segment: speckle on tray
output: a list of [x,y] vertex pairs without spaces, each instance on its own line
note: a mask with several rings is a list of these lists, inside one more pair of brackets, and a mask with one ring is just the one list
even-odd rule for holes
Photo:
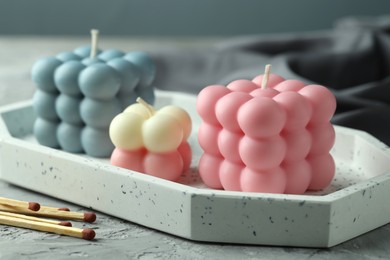
[[267,202],[270,204],[272,204],[273,203],[275,199],[271,198],[267,198]]

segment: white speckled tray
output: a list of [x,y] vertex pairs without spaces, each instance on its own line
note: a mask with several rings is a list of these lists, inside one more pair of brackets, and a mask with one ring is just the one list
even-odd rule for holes
[[1,108],[0,114],[0,178],[11,183],[84,206],[155,229],[192,240],[235,243],[278,245],[312,247],[330,247],[369,231],[390,222],[390,205],[388,201],[390,194],[390,151],[385,145],[366,133],[346,128],[336,127],[336,143],[332,152],[336,161],[337,170],[335,180],[328,189],[321,192],[302,195],[289,195],[234,192],[206,189],[197,176],[196,165],[201,151],[196,140],[196,129],[200,122],[195,112],[195,97],[190,95],[158,91],[157,96],[157,107],[167,104],[176,104],[186,108],[194,119],[194,130],[190,140],[195,155],[192,169],[181,178],[179,184],[112,166],[106,161],[44,147],[36,143],[31,133],[34,117],[30,101]]

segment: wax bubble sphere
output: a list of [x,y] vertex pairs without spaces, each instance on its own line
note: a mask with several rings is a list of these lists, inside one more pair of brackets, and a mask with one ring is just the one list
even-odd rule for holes
[[42,118],[37,118],[34,123],[33,130],[34,135],[40,144],[53,148],[58,148],[59,145],[57,137],[57,133],[58,123],[48,120],[46,120]]
[[66,52],[62,52],[56,55],[56,58],[63,62],[74,60],[79,60],[80,58],[81,57],[73,52],[65,51]]
[[105,157],[113,151],[114,147],[107,133],[106,129],[101,129],[90,127],[89,128],[88,126],[83,128],[81,135],[81,142],[84,149],[87,154],[94,157]]
[[[202,117],[203,121],[213,125],[217,125],[220,123],[219,122],[216,116],[216,113],[213,113],[216,109],[216,105],[220,98],[231,92],[231,91],[224,86],[222,85],[213,85],[206,88],[205,88],[198,94],[198,98],[196,99],[200,102],[197,102],[196,107],[198,114]],[[212,113],[210,113],[211,110]]]
[[240,126],[242,130],[245,134],[254,138],[267,138],[279,134],[285,125],[286,123],[286,113],[274,100],[270,98],[260,97],[255,97],[250,100],[241,106],[237,114],[237,119]]
[[232,92],[219,99],[216,105],[215,110],[215,114],[218,120],[224,128],[229,130],[233,132],[240,132],[242,131],[237,118],[238,111],[241,106],[253,97],[247,93],[239,92]]
[[98,56],[99,59],[107,62],[108,61],[119,57],[123,57],[125,54],[125,53],[119,50],[115,49],[109,49],[101,52]]
[[64,51],[52,57],[43,58],[35,62],[32,68],[31,76],[37,88],[33,98],[33,107],[37,117],[34,127],[34,134],[38,142],[43,145],[74,153],[83,153],[96,157],[109,157],[114,150],[114,146],[109,137],[109,126],[113,118],[140,97],[153,105],[155,98],[152,84],[155,74],[155,65],[149,55],[143,52],[132,52],[126,53],[116,49],[110,49],[104,50],[94,49],[91,45],[87,45],[76,48],[72,51]]
[[107,63],[107,64],[112,67],[117,71],[120,73],[122,79],[121,83],[120,92],[125,93],[125,94],[132,93],[135,89],[140,80],[140,74],[139,70],[136,65],[128,61],[121,58],[116,58],[111,60]]
[[134,113],[135,114],[125,113],[121,113],[114,118],[111,123],[110,131],[110,135],[111,139],[115,146],[127,150],[136,150],[144,147],[143,138],[132,138],[137,135],[138,137],[142,136],[142,126],[145,120],[141,115]]
[[57,68],[54,73],[54,78],[55,84],[57,88],[61,93],[72,96],[81,97],[82,94],[78,82],[78,78],[80,73],[86,66],[78,60],[71,60],[64,63]]
[[257,85],[251,81],[247,80],[237,80],[230,83],[226,86],[227,88],[234,92],[239,92],[250,93],[250,92],[259,88],[258,85]]
[[157,110],[148,104],[141,100],[140,104],[134,104],[128,107],[114,118],[110,124],[109,133],[112,142],[116,148],[111,157],[111,163],[114,165],[141,172],[154,176],[170,180],[175,180],[180,176],[183,171],[187,170],[190,166],[192,156],[190,147],[187,141],[192,128],[192,123],[189,114],[182,108],[175,106],[167,106]]
[[[86,45],[78,47],[77,48],[73,50],[73,53],[83,58],[89,57],[91,53],[92,48],[91,45]],[[96,51],[97,54],[101,53],[101,51],[102,50],[98,49]]]
[[57,95],[47,92],[41,90],[37,90],[34,94],[33,99],[35,113],[40,117],[47,120],[56,121],[58,120],[58,116],[55,110],[55,106]]
[[204,152],[200,159],[198,167],[199,173],[204,183],[211,188],[235,191],[277,193],[302,194],[309,190],[320,190],[326,188],[331,182],[335,173],[335,165],[330,152],[335,140],[335,132],[330,120],[335,111],[336,105],[335,97],[327,88],[317,85],[306,85],[302,82],[297,80],[286,80],[280,76],[271,74],[266,79],[264,75],[260,75],[251,80],[236,80],[226,86],[220,85],[212,85],[205,88],[198,94],[196,108],[198,113],[202,119],[198,134],[199,143]]
[[67,95],[61,95],[56,99],[55,110],[55,111],[62,121],[71,124],[79,126],[79,125],[83,125],[83,121],[81,117],[80,110],[81,99],[77,98]]
[[[208,154],[216,155],[217,156],[221,155],[222,151],[222,149],[220,149],[218,144],[219,136],[221,132],[222,128],[222,126],[218,126],[202,122],[199,128],[198,135],[198,140],[200,145],[204,151]],[[227,141],[222,139],[224,143],[225,141]]]
[[102,129],[106,128],[111,122],[114,117],[121,112],[121,105],[119,99],[101,100],[97,100],[86,98],[80,103],[80,113],[81,117],[86,124],[92,127]]
[[48,58],[43,58],[39,60],[33,65],[31,73],[33,82],[37,85],[38,89],[50,93],[56,93],[58,92],[55,84],[54,81],[53,75],[58,66],[62,64],[62,62],[58,59],[54,57],[46,57]]
[[104,61],[99,59],[100,58],[94,57],[86,57],[81,60],[81,62],[83,65],[88,66],[99,63],[105,63]]
[[84,95],[90,98],[95,99],[99,99],[104,100],[111,99],[116,96],[119,90],[121,81],[120,76],[117,71],[110,66],[106,64],[102,63],[97,63],[87,67],[79,75],[78,82],[81,90]]
[[[217,134],[217,144],[214,146],[220,150],[216,149],[218,152],[217,154],[221,153],[223,157],[234,163],[241,163],[242,160],[239,151],[240,144],[244,136],[240,133],[235,133],[230,131],[226,129],[221,129],[223,130],[218,130]],[[206,147],[210,144],[210,142],[205,144],[202,146]],[[212,138],[214,137],[211,133],[210,137]]]
[[57,131],[57,138],[60,145],[64,150],[75,153],[79,153],[83,152],[83,148],[81,142],[81,133],[83,129],[83,127],[70,124],[63,122],[59,124]]
[[150,85],[154,78],[156,73],[156,67],[153,61],[147,53],[143,52],[130,52],[125,55],[124,58],[134,64],[140,69],[141,73],[140,83],[140,87],[145,87]]

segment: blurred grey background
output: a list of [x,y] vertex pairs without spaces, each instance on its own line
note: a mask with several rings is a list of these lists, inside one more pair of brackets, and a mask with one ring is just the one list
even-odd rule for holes
[[265,33],[296,32],[329,29],[338,19],[351,16],[375,16],[388,14],[390,10],[390,0],[336,0],[274,0],[270,1],[262,0],[0,0],[0,34],[5,35],[31,34],[48,35],[88,35],[91,28],[98,28],[104,35],[149,36],[232,36]]

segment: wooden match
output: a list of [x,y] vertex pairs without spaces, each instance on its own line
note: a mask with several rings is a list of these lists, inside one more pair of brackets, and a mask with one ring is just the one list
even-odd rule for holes
[[36,221],[15,217],[0,215],[0,224],[12,226],[25,228],[35,230],[48,232],[53,233],[80,238],[87,240],[92,240],[95,236],[94,230],[90,229],[82,229],[53,224]]
[[11,217],[24,219],[34,221],[52,224],[57,225],[67,226],[70,227],[72,226],[71,222],[65,221],[50,220],[48,219],[34,217],[21,214],[8,212],[0,211],[0,216],[6,216]]
[[79,212],[73,212],[69,211],[57,210],[55,211],[42,209],[36,212],[30,212],[29,214],[33,215],[38,214],[39,216],[55,218],[62,219],[83,221],[91,223],[95,221],[96,219],[96,214],[92,212],[83,212],[85,213]]
[[96,214],[92,212],[84,212],[86,213],[74,212],[61,210],[55,209],[57,210],[47,209],[43,208],[38,211],[33,211],[23,208],[15,208],[7,205],[1,204],[0,205],[0,211],[3,211],[15,213],[21,213],[27,215],[35,216],[40,217],[46,217],[59,219],[83,221],[91,223],[95,221],[96,219]]
[[65,207],[59,207],[61,208],[53,207],[45,206],[41,205],[40,209],[42,210],[53,211],[70,211],[70,209]]
[[34,211],[38,211],[40,208],[40,204],[35,202],[29,202],[17,200],[1,197],[0,198],[0,204],[10,206],[10,207],[23,208]]

